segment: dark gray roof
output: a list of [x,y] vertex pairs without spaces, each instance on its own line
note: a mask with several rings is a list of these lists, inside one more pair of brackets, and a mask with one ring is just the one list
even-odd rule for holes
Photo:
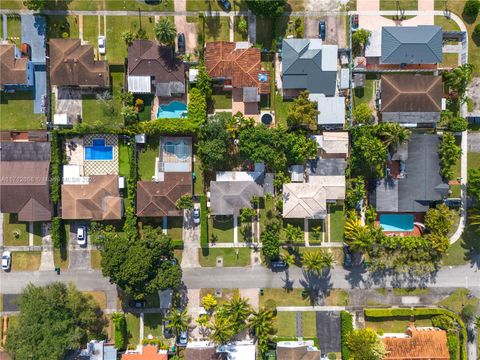
[[340,176],[345,175],[345,171],[347,164],[346,160],[338,158],[326,159],[317,158],[317,159],[309,161],[307,164],[307,171],[308,175],[331,176]]
[[320,39],[284,39],[282,47],[282,87],[285,89],[306,89],[313,93],[322,93],[329,96],[335,96],[337,71],[336,67],[337,55],[337,45],[322,45]]
[[447,196],[446,186],[440,174],[440,163],[438,155],[438,148],[440,141],[439,136],[432,134],[412,134],[408,144],[408,158],[405,162],[405,169],[407,176],[402,179],[383,179],[378,183],[374,194],[376,206],[378,212],[423,212],[427,211],[432,202],[441,200],[443,196]]
[[414,27],[382,27],[381,59],[381,63],[388,64],[400,64],[404,63],[411,64],[430,64],[442,62],[442,44],[443,34],[441,26],[425,25],[421,25]]
[[0,142],[0,161],[50,161],[50,142]]
[[263,186],[254,181],[212,181],[210,184],[210,190],[211,194],[210,198],[211,204],[211,211],[212,215],[237,215],[243,207],[251,207],[251,200],[253,196],[264,196],[264,191]]

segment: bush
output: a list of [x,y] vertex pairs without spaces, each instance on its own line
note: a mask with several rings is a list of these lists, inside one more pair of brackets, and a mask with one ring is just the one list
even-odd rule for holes
[[480,9],[480,1],[478,0],[467,0],[465,4],[463,12],[465,16],[471,17],[474,19],[476,18]]
[[127,197],[124,201],[125,211],[125,220],[124,224],[123,229],[126,235],[129,239],[133,241],[137,239],[138,235],[137,220],[135,212],[136,194],[136,185],[138,176],[137,173],[137,165],[135,153],[135,145],[134,141],[130,141],[128,156],[129,154],[130,172],[127,181]]
[[450,359],[458,359],[458,357],[460,346],[460,341],[458,335],[454,333],[448,333],[447,336],[447,345],[450,356]]
[[448,120],[447,126],[447,130],[453,132],[460,132],[465,131],[468,127],[468,122],[466,119],[459,117],[452,117],[452,118]]
[[207,211],[207,200],[205,195],[201,195],[200,198],[200,233],[201,231],[200,237],[201,247],[204,248],[208,248],[208,232]]
[[375,318],[397,317],[408,317],[412,316],[414,313],[413,309],[407,308],[382,308],[380,309],[365,309],[365,315],[366,317]]
[[163,134],[174,134],[191,135],[197,132],[199,128],[199,124],[194,124],[188,119],[159,119],[151,121],[143,121],[128,128],[132,133],[144,133],[148,135],[155,136]]
[[447,331],[455,330],[456,328],[456,324],[453,318],[447,315],[444,314],[435,316],[431,319],[433,327],[434,326]]
[[364,103],[362,103],[355,107],[352,114],[354,119],[355,120],[357,124],[370,124],[372,123],[372,119],[373,111],[368,104]]
[[340,313],[341,327],[341,347],[342,359],[350,359],[350,350],[347,345],[347,341],[348,335],[352,330],[353,332],[353,315],[346,311],[341,311]]
[[63,225],[62,219],[58,217],[53,217],[51,223],[51,236],[54,247],[58,249],[64,246],[65,244],[66,236]]
[[115,348],[119,350],[124,350],[126,347],[127,330],[126,323],[126,319],[124,314],[122,313],[113,313],[111,317],[114,324],[114,336]]
[[63,137],[56,131],[51,132],[51,144],[50,142],[51,150],[51,174],[50,191],[52,202],[55,204],[60,201],[61,187],[62,178],[63,162]]
[[207,115],[207,107],[206,98],[202,91],[194,87],[189,93],[188,114],[188,119],[192,124],[200,125],[205,122]]

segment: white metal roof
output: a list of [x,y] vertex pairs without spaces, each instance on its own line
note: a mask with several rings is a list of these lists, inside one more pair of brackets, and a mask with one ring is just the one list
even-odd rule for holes
[[319,125],[339,124],[343,125],[345,121],[345,97],[327,97],[323,94],[309,94],[309,100],[318,102],[317,110],[320,112],[317,118]]
[[151,77],[149,76],[128,76],[128,91],[134,93],[150,93],[151,91]]
[[54,125],[68,125],[68,115],[66,114],[54,114],[54,122],[53,120]]

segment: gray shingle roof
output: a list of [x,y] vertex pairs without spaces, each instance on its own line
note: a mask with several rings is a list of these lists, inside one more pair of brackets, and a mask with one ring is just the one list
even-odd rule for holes
[[335,96],[337,71],[336,67],[337,55],[338,49],[336,45],[322,45],[320,39],[284,39],[282,47],[282,85],[284,89],[306,89],[313,93],[322,93],[329,96]]
[[430,64],[442,62],[442,41],[443,35],[441,26],[425,25],[421,25],[414,27],[382,27],[382,33],[381,56],[381,63],[388,64]]
[[210,183],[211,199],[211,211],[212,215],[237,215],[242,208],[251,207],[251,200],[253,196],[264,196],[264,188],[256,182],[252,181],[213,181]]
[[0,142],[0,161],[50,161],[50,142]]
[[407,173],[407,177],[403,179],[383,179],[377,185],[375,193],[375,197],[376,207],[378,212],[423,212],[427,211],[431,203],[442,199],[442,195],[446,195],[445,187],[440,174],[440,164],[438,154],[438,148],[440,141],[438,135],[428,134],[412,134],[408,144],[408,158],[405,162],[405,169]]
[[346,160],[338,158],[326,159],[317,158],[317,159],[309,161],[307,164],[307,171],[308,175],[333,176],[340,176],[345,175],[345,171],[347,164]]

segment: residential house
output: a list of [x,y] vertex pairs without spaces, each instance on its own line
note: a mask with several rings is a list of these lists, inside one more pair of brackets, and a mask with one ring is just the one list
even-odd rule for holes
[[335,96],[337,87],[337,59],[338,49],[337,45],[324,45],[320,39],[284,39],[282,43],[282,51],[281,72],[283,95],[284,98],[295,98],[302,90],[307,90],[312,94],[323,94],[330,97]]
[[94,50],[92,45],[82,45],[80,39],[49,39],[50,51],[50,81],[52,86],[63,87],[103,88],[108,88],[110,85],[110,79],[108,65],[107,61],[101,60],[95,60]]
[[109,344],[104,341],[91,340],[87,345],[86,349],[81,350],[80,353],[73,356],[73,359],[78,360],[117,360],[117,350],[113,344]]
[[0,212],[17,214],[19,221],[27,221],[31,222],[40,221],[50,221],[52,214],[52,204],[50,198],[50,185],[49,181],[50,159],[50,142],[30,142],[26,141],[18,142],[1,141],[0,146]]
[[217,347],[213,344],[209,342],[205,341],[197,341],[193,342],[189,342],[185,350],[185,360],[226,360],[228,359],[226,354],[217,352]]
[[185,66],[183,61],[176,56],[172,47],[161,45],[156,41],[144,40],[136,40],[128,49],[127,86],[127,91],[137,94],[153,94],[156,96],[169,98],[174,97],[182,97],[186,94],[185,77]]
[[337,96],[333,97],[327,97],[323,94],[310,93],[309,96],[309,100],[317,103],[317,108],[319,112],[317,116],[317,123],[319,127],[329,130],[340,129],[344,126],[346,117],[345,102],[345,98]]
[[446,360],[450,359],[449,350],[447,344],[447,334],[445,330],[432,327],[416,327],[412,322],[407,329],[405,334],[384,334],[381,339],[385,346],[387,351],[384,360],[408,360],[412,359],[419,360]]
[[138,181],[137,186],[137,216],[142,217],[157,217],[182,216],[183,212],[176,207],[176,203],[182,195],[191,195],[193,183],[192,178],[192,142],[191,138],[185,137],[161,137],[159,144],[159,156],[155,162],[155,174],[151,181]]
[[441,76],[427,75],[397,74],[381,75],[381,95],[380,108],[382,121],[387,122],[397,122],[403,126],[416,127],[435,127],[440,119],[440,114],[443,109],[442,104],[443,89]]
[[33,86],[34,80],[34,75],[33,66],[27,57],[22,57],[21,51],[17,48],[15,44],[0,44],[0,89],[3,90],[7,86],[27,86],[25,87]]
[[438,154],[438,148],[440,141],[438,135],[425,133],[413,133],[407,143],[401,145],[390,155],[390,159],[387,163],[386,175],[384,179],[379,180],[370,195],[370,203],[374,204],[378,213],[424,213],[433,205],[447,196],[449,189],[448,184],[444,182],[440,174],[440,162]]
[[232,91],[232,112],[241,111],[243,114],[255,117],[259,115],[259,109],[258,105],[261,95],[269,95],[271,90],[270,79],[270,72],[262,70],[261,61],[261,52],[259,48],[252,47],[248,42],[222,42],[210,42],[206,44],[205,53],[205,65],[208,73],[215,82],[220,82],[223,90]]
[[139,345],[136,350],[128,350],[122,355],[121,359],[124,360],[168,360],[168,354],[167,350],[159,349],[158,345]]
[[277,342],[276,351],[277,360],[320,360],[321,351],[315,346],[312,340],[308,340],[306,341],[281,341]]
[[412,70],[417,68],[430,69],[436,68],[436,64],[442,63],[442,54],[443,36],[442,27],[431,25],[419,25],[417,26],[387,26],[373,32],[366,47],[365,54],[367,61],[367,66],[378,66],[379,68],[396,69],[407,69]]
[[325,132],[321,135],[314,135],[310,137],[317,142],[318,154],[316,158],[307,162],[307,176],[344,176],[347,165],[347,161],[349,152],[349,136],[348,132]]

